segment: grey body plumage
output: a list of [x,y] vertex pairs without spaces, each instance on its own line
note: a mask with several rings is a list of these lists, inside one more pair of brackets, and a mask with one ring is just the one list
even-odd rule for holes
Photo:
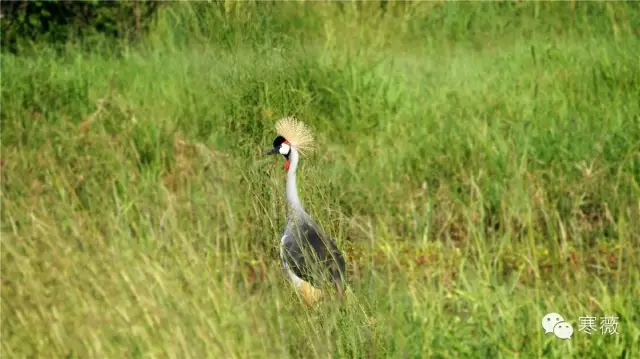
[[285,270],[289,269],[294,275],[316,287],[320,287],[329,282],[335,285],[338,290],[342,290],[344,278],[346,274],[346,264],[342,254],[333,240],[324,234],[317,224],[309,218],[295,224],[294,220],[290,220],[285,229],[281,243],[281,259]]

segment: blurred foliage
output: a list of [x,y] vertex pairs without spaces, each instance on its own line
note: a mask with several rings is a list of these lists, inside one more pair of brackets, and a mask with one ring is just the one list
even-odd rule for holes
[[85,1],[31,1],[19,0],[17,1],[3,2],[1,8],[1,25],[2,33],[1,40],[3,50],[16,51],[21,43],[35,41],[63,42],[72,37],[94,34],[103,34],[108,36],[128,39],[141,35],[147,28],[162,2],[152,1],[99,1],[95,0]]

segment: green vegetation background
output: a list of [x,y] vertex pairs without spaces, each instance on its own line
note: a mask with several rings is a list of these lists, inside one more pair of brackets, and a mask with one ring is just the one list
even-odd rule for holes
[[[8,358],[540,358],[637,358],[640,354],[640,40],[640,5],[630,2],[582,3],[308,2],[195,2],[162,4],[140,36],[99,32],[42,40],[2,49],[2,257],[2,356]],[[299,182],[303,202],[348,255],[351,285],[359,303],[337,308],[333,301],[306,310],[283,277],[277,256],[278,239],[284,220],[284,175],[281,161],[261,155],[274,138],[274,121],[293,114],[315,129],[320,149],[303,159]],[[619,316],[618,335],[579,332],[579,316]],[[544,334],[540,319],[548,312],[559,312],[575,329],[571,341]]]

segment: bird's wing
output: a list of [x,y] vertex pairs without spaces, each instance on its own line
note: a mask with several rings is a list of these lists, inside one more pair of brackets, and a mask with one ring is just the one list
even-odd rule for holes
[[[284,247],[284,257],[283,259],[291,271],[297,276],[315,286],[319,286],[320,282],[325,278],[337,284],[342,284],[344,278],[346,274],[346,264],[343,256],[336,244],[328,237],[322,234],[313,224],[305,223],[301,223],[297,229],[291,229],[285,232],[286,237],[281,245]],[[313,267],[315,262],[317,266]]]

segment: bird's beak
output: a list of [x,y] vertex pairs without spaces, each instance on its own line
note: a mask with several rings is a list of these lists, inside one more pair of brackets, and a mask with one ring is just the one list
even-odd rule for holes
[[279,149],[277,148],[273,148],[269,150],[264,153],[266,155],[274,155],[279,153]]

